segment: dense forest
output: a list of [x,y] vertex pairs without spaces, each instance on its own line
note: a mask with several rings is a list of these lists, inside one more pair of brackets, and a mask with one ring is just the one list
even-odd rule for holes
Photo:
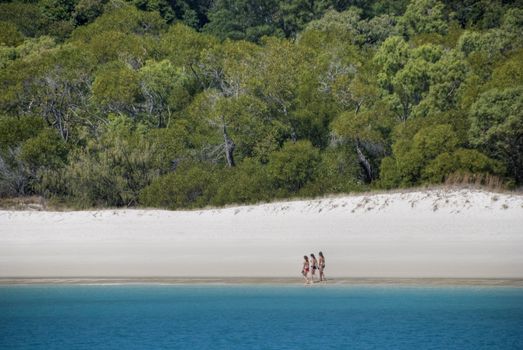
[[476,0],[366,0],[16,0],[0,2],[0,197],[38,196],[80,207],[103,206],[141,206],[184,208],[253,202],[298,196],[303,197],[372,189],[400,188],[455,181],[494,182],[510,189],[523,186],[523,1]]

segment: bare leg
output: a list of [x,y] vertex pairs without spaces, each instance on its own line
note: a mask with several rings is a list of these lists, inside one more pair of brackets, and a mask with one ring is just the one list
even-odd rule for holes
[[303,269],[302,274],[305,280],[305,284],[309,284],[309,281],[308,272],[307,272],[304,270]]
[[324,270],[322,269],[320,269],[320,281],[326,282],[327,281],[325,277]]

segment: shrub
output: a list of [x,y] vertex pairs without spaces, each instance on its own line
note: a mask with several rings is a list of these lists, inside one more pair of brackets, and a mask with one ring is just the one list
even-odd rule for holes
[[177,167],[176,172],[172,172],[158,178],[140,192],[139,201],[143,206],[161,207],[170,209],[202,207],[208,204],[216,191],[216,179],[213,175],[212,168],[206,168],[201,165],[186,165]]
[[476,174],[481,174],[502,175],[505,170],[501,162],[492,159],[478,151],[467,149],[459,149],[452,153],[445,152],[441,154],[432,161],[423,169],[422,176],[424,181],[432,183],[441,183],[451,174],[456,172]]
[[268,168],[269,176],[275,188],[279,189],[283,189],[292,193],[296,193],[300,189],[309,181],[313,178],[317,166],[320,160],[319,150],[312,146],[310,141],[300,141],[296,142],[286,142],[280,151],[273,152],[269,158]]
[[268,174],[267,167],[255,160],[247,158],[240,165],[235,168],[226,169],[223,174],[223,180],[218,187],[216,195],[213,200],[213,204],[218,205],[223,205],[233,203],[252,203],[260,201],[267,201],[271,199],[273,195],[273,191]]

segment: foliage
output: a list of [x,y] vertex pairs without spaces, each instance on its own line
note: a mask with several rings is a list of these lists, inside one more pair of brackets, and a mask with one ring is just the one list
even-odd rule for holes
[[386,187],[405,186],[417,185],[421,180],[421,174],[428,163],[443,153],[447,152],[451,152],[455,149],[459,142],[457,137],[451,126],[447,124],[441,124],[422,128],[413,135],[412,139],[400,139],[393,144],[393,157],[383,158],[380,176],[382,180],[382,186]]
[[41,118],[35,117],[24,117],[16,118],[5,116],[0,116],[0,150],[5,150],[9,147],[15,147],[19,145],[23,142],[32,137],[34,137],[45,127],[44,122]]
[[36,169],[44,167],[52,168],[56,168],[64,165],[67,157],[68,151],[67,146],[54,129],[46,128],[41,131],[38,135],[25,141],[21,148],[20,159],[24,162],[31,168]]
[[475,150],[465,149],[458,149],[451,153],[445,152],[440,154],[425,167],[422,172],[422,177],[425,182],[432,183],[441,183],[449,175],[457,172],[477,174],[485,173],[495,175],[503,175],[505,170],[501,162],[494,160]]
[[201,207],[207,204],[214,195],[216,188],[215,182],[216,178],[211,169],[205,168],[201,166],[188,166],[181,167],[175,171],[162,176],[143,189],[140,194],[140,204],[147,206],[164,207],[172,209]]
[[264,165],[251,158],[243,161],[239,166],[234,169],[227,169],[223,175],[223,178],[211,203],[215,205],[222,205],[232,203],[254,203],[260,201],[268,201],[275,195],[275,191],[270,180],[267,166]]
[[314,196],[374,188],[406,187],[464,177],[500,179],[517,187],[523,185],[523,98],[523,12],[519,1],[381,0],[182,0],[15,0],[0,2],[0,196],[43,195],[82,206],[156,206],[179,208],[246,203],[298,196]]
[[469,135],[471,144],[486,152],[486,153],[494,158],[501,160],[507,165],[508,170],[513,177],[518,181],[522,181],[523,161],[523,89],[520,87],[501,90],[495,89],[490,90],[482,94],[471,108],[470,116],[471,120],[470,134]]
[[96,142],[90,141],[85,148],[78,150],[73,154],[64,174],[67,180],[68,191],[79,205],[84,206],[100,205],[117,206],[133,205],[137,203],[139,192],[148,185],[159,175],[157,170],[158,166],[155,149],[156,145],[151,143],[146,136],[146,129],[140,125],[134,125],[128,118],[119,116],[111,116],[108,123],[102,131],[100,137]]
[[[331,10],[325,13],[324,16],[317,20],[311,21],[306,28],[307,31],[317,31],[325,33],[329,35],[334,35],[338,36],[338,40],[345,40],[359,46],[373,46],[378,45],[390,36],[397,35],[396,22],[395,18],[388,15],[377,16],[370,19],[361,19],[361,12],[354,8],[350,8],[349,10],[342,12]],[[306,35],[306,32],[302,34]]]
[[433,33],[445,34],[448,29],[448,24],[445,18],[444,9],[444,4],[437,0],[413,0],[407,7],[405,12],[401,20],[401,24],[408,35],[411,36],[416,34]]
[[23,36],[18,30],[14,24],[9,22],[0,22],[0,45],[11,46],[16,46],[23,41]]
[[258,41],[262,36],[269,35],[283,35],[282,31],[274,25],[274,19],[278,9],[278,2],[275,0],[217,0],[213,4],[208,13],[209,22],[205,26],[205,31],[214,35],[221,39],[229,38],[238,40],[245,39],[253,41]]
[[296,192],[302,188],[308,181],[312,180],[316,171],[316,167],[320,161],[319,152],[312,145],[309,141],[298,141],[296,142],[289,142],[285,143],[281,150],[273,153],[269,160],[268,167],[269,177],[277,190],[284,190],[291,193]]

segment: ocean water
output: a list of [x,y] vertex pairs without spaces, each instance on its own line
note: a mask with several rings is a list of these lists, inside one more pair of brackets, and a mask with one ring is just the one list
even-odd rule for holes
[[170,286],[148,285],[92,286],[34,286],[0,286],[0,349],[230,349],[513,349],[523,349],[523,288],[489,287],[462,287],[318,286],[311,287],[291,286]]

